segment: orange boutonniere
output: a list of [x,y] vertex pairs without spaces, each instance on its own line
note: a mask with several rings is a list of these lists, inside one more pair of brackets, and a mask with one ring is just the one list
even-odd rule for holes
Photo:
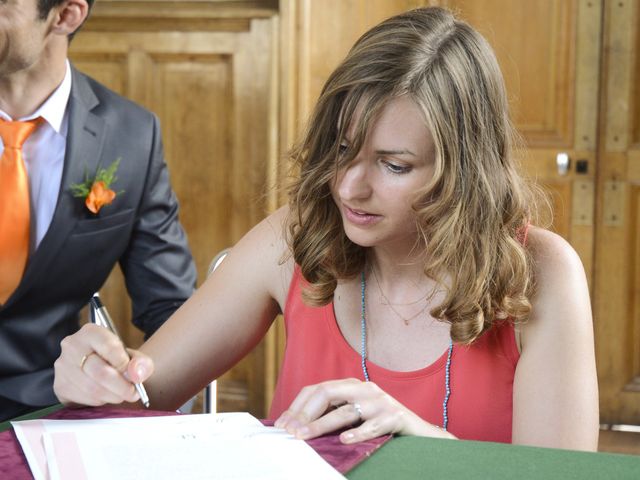
[[117,193],[107,187],[104,181],[98,181],[93,183],[91,190],[85,201],[85,204],[89,210],[95,214],[100,210],[102,206],[111,204]]
[[103,206],[111,204],[117,193],[109,187],[118,179],[115,175],[117,169],[120,162],[120,157],[105,169],[98,168],[94,176],[92,177],[85,173],[85,181],[81,183],[72,184],[70,188],[74,197],[85,199],[85,205],[92,213],[97,214]]

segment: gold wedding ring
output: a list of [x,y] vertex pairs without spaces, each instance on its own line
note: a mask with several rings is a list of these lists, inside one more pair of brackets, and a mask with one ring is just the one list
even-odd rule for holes
[[96,353],[94,352],[90,352],[89,354],[83,355],[83,356],[80,361],[79,366],[80,370],[83,370],[84,365],[89,357],[94,354]]

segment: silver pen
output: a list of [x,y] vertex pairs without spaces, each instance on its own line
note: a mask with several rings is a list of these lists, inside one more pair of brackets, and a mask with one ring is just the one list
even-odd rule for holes
[[[91,321],[97,325],[101,326],[108,329],[117,336],[119,336],[114,324],[106,308],[101,301],[99,295],[95,292],[90,301],[91,309]],[[148,396],[142,383],[134,383],[135,387],[145,408],[149,408],[150,404]]]

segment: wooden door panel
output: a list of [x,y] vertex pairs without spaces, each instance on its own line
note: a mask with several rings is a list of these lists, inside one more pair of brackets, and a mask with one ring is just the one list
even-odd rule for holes
[[520,132],[526,140],[529,147],[547,147],[569,148],[573,146],[573,125],[574,111],[573,94],[575,55],[573,46],[577,21],[574,12],[577,4],[572,0],[538,0],[531,2],[504,0],[477,1],[471,0],[449,0],[441,3],[457,12],[485,37],[494,48],[504,76],[511,104],[511,112]]
[[[171,176],[172,184],[180,203],[180,219],[187,233],[198,272],[198,285],[204,281],[209,263],[217,252],[232,245],[266,214],[268,206],[274,203],[267,185],[275,180],[271,172],[277,169],[277,118],[276,91],[273,85],[277,80],[275,47],[276,29],[275,10],[253,6],[243,9],[240,1],[235,5],[187,4],[183,2],[149,2],[142,9],[137,2],[107,2],[97,9],[85,29],[72,44],[71,58],[79,68],[116,91],[150,109],[160,117],[166,159]],[[265,417],[275,376],[274,334],[270,333],[254,352],[218,381],[218,410],[247,410],[260,417]],[[130,305],[120,270],[116,268],[101,291],[128,345],[135,347],[142,343],[142,333],[130,324]]]
[[602,120],[598,190],[596,250],[596,284],[594,306],[596,325],[596,348],[600,386],[601,419],[605,423],[640,424],[640,127],[640,58],[637,53],[640,46],[640,6],[638,0],[628,1],[605,1],[604,20],[604,49],[602,99]]
[[[233,89],[231,65],[232,56],[204,55],[152,55],[145,55],[148,73],[141,85],[149,94],[148,106],[161,118],[166,159],[171,159],[171,176],[180,200],[181,221],[189,236],[189,241],[194,251],[200,284],[204,279],[209,262],[215,253],[236,241],[231,234],[234,215],[228,214],[231,203],[228,181],[232,176],[233,167],[231,146],[228,140],[231,136],[230,128],[233,122],[233,109],[230,101]],[[208,120],[197,126],[202,119]]]
[[[295,45],[294,57],[288,66],[293,77],[290,81],[294,82],[297,95],[297,110],[289,113],[295,117],[293,137],[301,132],[327,78],[359,37],[372,26],[395,14],[424,5],[426,1],[414,0],[324,0],[320,2],[313,0],[282,0],[281,9],[285,19],[284,48]],[[291,99],[284,99],[285,107],[295,108]]]

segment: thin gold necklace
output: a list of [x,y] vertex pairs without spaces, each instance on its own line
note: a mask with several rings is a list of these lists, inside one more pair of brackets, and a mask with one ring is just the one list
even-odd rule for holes
[[[363,269],[361,276],[361,349],[360,353],[361,359],[361,366],[364,378],[366,382],[370,381],[367,364],[367,351],[366,346],[367,342],[366,323],[366,287],[365,270]],[[448,404],[451,394],[451,386],[450,382],[453,347],[452,339],[449,337],[449,344],[447,352],[447,357],[445,367],[445,396],[442,404],[443,408],[443,430],[448,431],[449,415]]]
[[[379,282],[375,269],[372,267],[371,269],[380,293],[382,298],[387,306],[402,320],[407,327],[411,321],[416,318],[420,315],[427,309],[428,303],[424,304],[426,305],[416,313],[407,318],[399,313],[394,307],[392,303],[384,293]],[[399,305],[413,305],[417,303],[422,300],[426,300],[423,296],[415,301],[403,304],[396,304]]]

